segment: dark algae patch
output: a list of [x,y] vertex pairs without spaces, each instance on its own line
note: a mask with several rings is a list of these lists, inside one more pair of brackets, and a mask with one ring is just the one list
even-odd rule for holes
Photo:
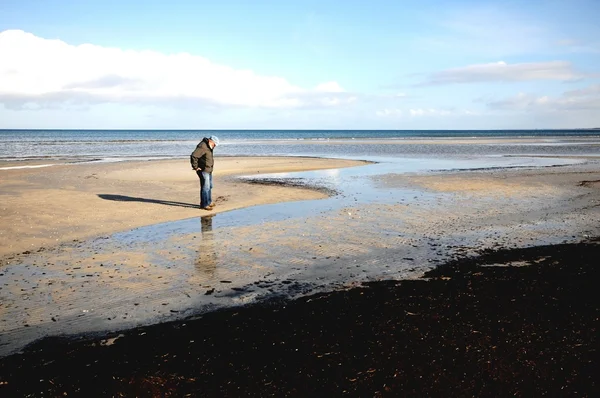
[[24,352],[0,359],[0,396],[244,396],[445,396],[599,396],[598,354],[600,244],[595,240],[581,243],[484,252],[478,257],[457,260],[436,268],[420,280],[372,282],[349,290],[318,294],[291,301],[272,301],[205,314],[201,318],[149,326],[104,336],[82,336],[74,338],[48,338],[31,345]]

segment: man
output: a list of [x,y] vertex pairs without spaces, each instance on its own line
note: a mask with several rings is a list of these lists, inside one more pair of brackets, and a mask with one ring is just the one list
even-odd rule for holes
[[212,210],[215,205],[212,201],[211,192],[213,185],[213,181],[212,174],[214,162],[213,155],[213,150],[219,143],[219,139],[215,135],[208,138],[205,137],[197,146],[190,157],[191,165],[196,172],[200,180],[200,208],[206,210]]

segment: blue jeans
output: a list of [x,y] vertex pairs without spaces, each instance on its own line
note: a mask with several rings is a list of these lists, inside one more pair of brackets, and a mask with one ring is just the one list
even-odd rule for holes
[[213,185],[212,173],[201,171],[197,171],[197,174],[200,179],[200,207],[204,208],[208,206],[212,203],[212,199],[211,192]]

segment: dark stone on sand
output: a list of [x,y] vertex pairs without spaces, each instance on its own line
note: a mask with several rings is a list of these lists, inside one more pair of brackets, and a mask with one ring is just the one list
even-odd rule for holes
[[[209,313],[197,319],[160,324],[102,336],[81,336],[74,338],[48,338],[33,344],[21,353],[0,359],[0,396],[186,396],[382,396],[596,396],[600,393],[597,369],[599,364],[598,337],[600,302],[597,292],[600,251],[598,240],[581,243],[484,252],[478,257],[452,261],[426,274],[423,280],[389,281],[366,283],[362,287],[304,297],[296,300],[276,300]],[[116,338],[111,345],[101,343],[106,338]]]

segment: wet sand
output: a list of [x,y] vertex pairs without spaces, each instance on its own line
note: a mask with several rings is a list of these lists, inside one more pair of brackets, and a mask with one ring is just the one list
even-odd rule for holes
[[[205,211],[199,209],[199,182],[187,159],[173,160],[159,160],[140,162],[58,164],[49,167],[0,170],[0,217],[2,221],[0,232],[0,259],[8,255],[25,251],[35,251],[62,243],[121,231],[145,225],[205,215]],[[234,179],[235,175],[245,175],[327,169],[362,165],[366,162],[337,159],[286,157],[255,158],[249,157],[217,157],[214,174],[215,186],[213,193],[217,206],[210,214],[261,204],[324,198],[326,194],[313,190],[300,188],[294,189],[275,186],[253,186]],[[3,166],[39,166],[38,162],[10,162]]]
[[598,350],[598,323],[600,304],[597,293],[599,246],[598,239],[580,243],[483,252],[480,256],[452,261],[426,274],[423,280],[373,282],[348,290],[310,296],[291,301],[274,301],[210,313],[198,318],[140,328],[102,336],[67,339],[53,338],[36,343],[24,352],[0,360],[0,393],[5,396],[232,396],[523,396],[597,396],[600,391],[597,374],[600,357]]

